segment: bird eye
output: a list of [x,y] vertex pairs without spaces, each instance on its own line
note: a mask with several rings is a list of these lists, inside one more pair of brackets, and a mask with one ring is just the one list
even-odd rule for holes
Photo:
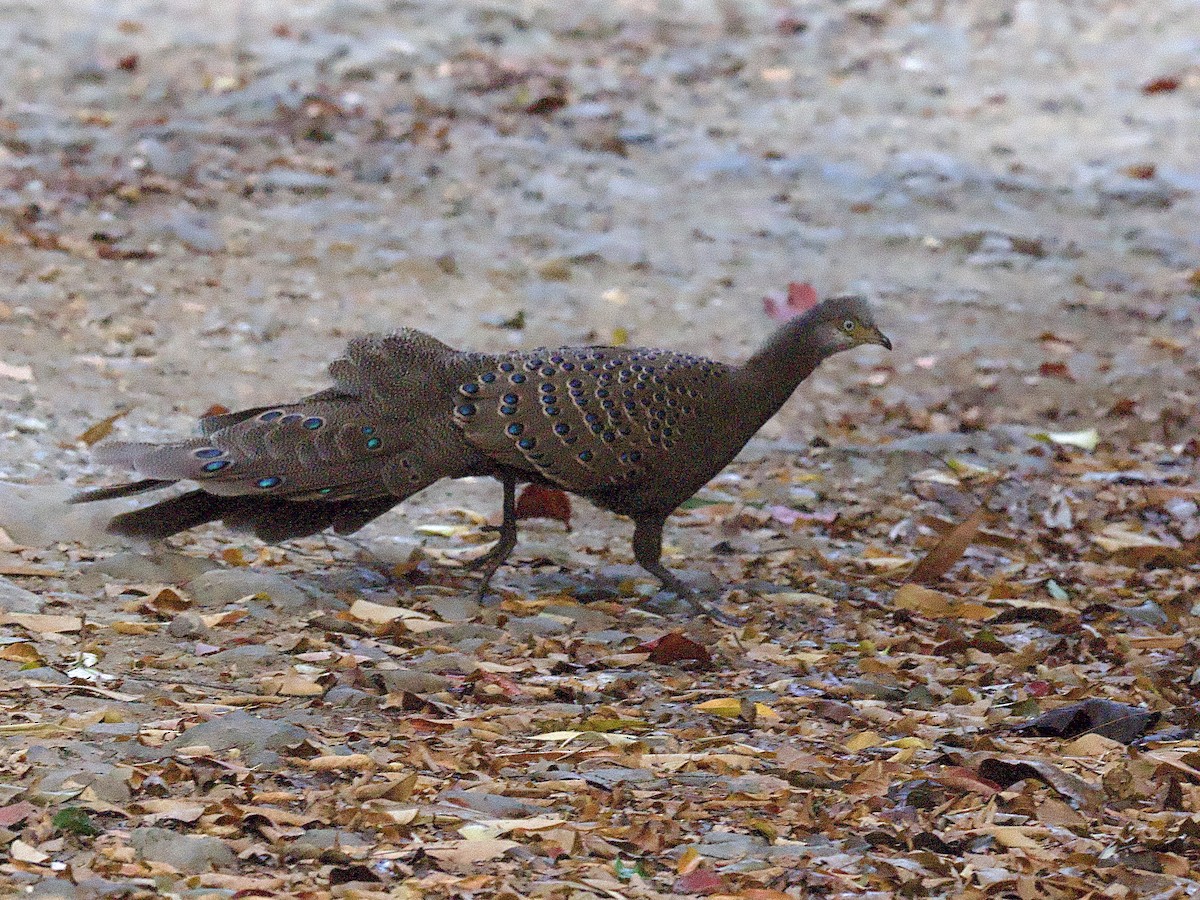
[[842,324],[842,330],[848,333],[853,332],[856,326],[856,322],[850,319],[846,319]]

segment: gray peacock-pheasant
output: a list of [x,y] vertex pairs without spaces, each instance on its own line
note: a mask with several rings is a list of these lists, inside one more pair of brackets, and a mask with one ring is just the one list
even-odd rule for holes
[[515,488],[525,481],[566,490],[634,520],[633,550],[637,563],[680,594],[687,589],[661,562],[662,531],[668,515],[725,467],[825,358],[865,343],[891,348],[862,297],[834,297],[782,325],[741,367],[668,350],[599,346],[544,349],[495,355],[458,351],[415,329],[355,339],[329,369],[334,386],[294,403],[276,404],[201,419],[201,437],[166,444],[112,443],[97,448],[98,460],[135,471],[143,480],[82,492],[74,503],[124,497],[188,480],[199,484],[194,490],[113,517],[110,532],[157,540],[216,519],[273,543],[329,529],[351,533],[443,477],[492,476],[503,485],[503,519],[497,544],[478,561],[484,572],[481,593],[516,545]]

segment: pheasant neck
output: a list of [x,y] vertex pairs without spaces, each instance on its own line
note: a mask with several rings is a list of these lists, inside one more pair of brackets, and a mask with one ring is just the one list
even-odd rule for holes
[[738,371],[745,418],[754,420],[756,430],[784,404],[799,384],[813,372],[822,361],[834,351],[816,340],[813,315],[806,314],[791,320],[780,327],[768,340]]

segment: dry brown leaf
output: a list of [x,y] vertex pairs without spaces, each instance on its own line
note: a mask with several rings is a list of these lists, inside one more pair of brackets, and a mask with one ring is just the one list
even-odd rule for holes
[[987,511],[982,505],[977,508],[965,519],[944,535],[938,542],[916,565],[906,578],[908,582],[922,584],[938,580],[950,570],[962,557],[986,521]]
[[29,631],[39,634],[49,634],[79,631],[82,627],[82,619],[75,616],[4,612],[0,614],[0,624],[15,624]]
[[350,754],[346,755],[333,755],[316,757],[305,762],[305,767],[312,771],[344,771],[367,772],[378,768],[378,764],[369,756],[365,754]]
[[74,438],[74,443],[82,443],[90,447],[111,435],[115,423],[130,413],[131,408],[123,408],[106,418],[94,423]]
[[0,576],[56,577],[65,574],[57,570],[46,567],[37,566],[19,562],[0,562]]
[[928,618],[950,618],[973,621],[984,621],[995,617],[999,611],[982,604],[962,600],[933,589],[910,583],[902,585],[893,597],[893,603],[896,608],[910,610]]

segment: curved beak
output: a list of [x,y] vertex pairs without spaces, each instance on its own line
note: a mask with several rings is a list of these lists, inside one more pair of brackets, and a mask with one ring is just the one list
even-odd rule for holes
[[881,332],[877,331],[875,336],[876,338],[875,342],[888,350],[892,350],[892,343],[888,337]]

